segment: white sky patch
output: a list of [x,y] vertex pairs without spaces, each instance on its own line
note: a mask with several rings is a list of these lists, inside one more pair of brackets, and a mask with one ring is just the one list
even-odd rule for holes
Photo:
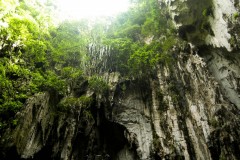
[[73,19],[92,18],[96,18],[106,16],[114,16],[121,12],[125,11],[129,8],[130,4],[129,0],[56,0],[58,9],[60,11],[60,15],[63,19],[68,18]]

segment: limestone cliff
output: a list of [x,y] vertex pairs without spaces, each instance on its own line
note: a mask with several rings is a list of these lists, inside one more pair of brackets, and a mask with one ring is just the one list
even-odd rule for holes
[[93,99],[87,108],[82,103],[76,104],[69,110],[58,111],[58,103],[67,97],[61,97],[56,93],[40,93],[28,99],[25,107],[17,116],[20,122],[14,131],[8,130],[1,142],[3,146],[1,155],[6,159],[52,159],[75,160],[79,159],[94,160],[106,159],[121,160],[132,160],[139,159],[143,160],[158,159],[196,159],[201,160],[240,159],[240,84],[239,15],[240,4],[238,0],[161,0],[162,6],[168,7],[171,17],[177,28],[178,34],[182,39],[183,43],[180,49],[176,47],[169,51],[173,53],[175,60],[171,66],[159,65],[155,76],[139,80],[131,80],[127,79],[117,72],[111,72],[105,68],[110,53],[108,48],[101,49],[101,57],[95,59],[102,59],[104,66],[88,72],[100,72],[111,87],[106,95],[98,94],[89,90],[87,81],[80,82],[71,92],[71,96],[75,97],[84,96]]

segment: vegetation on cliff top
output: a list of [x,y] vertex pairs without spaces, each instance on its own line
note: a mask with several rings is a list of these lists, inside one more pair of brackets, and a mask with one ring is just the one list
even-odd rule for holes
[[[15,124],[14,116],[21,108],[28,97],[36,93],[46,91],[53,91],[63,96],[68,96],[69,92],[68,88],[72,89],[76,86],[78,82],[84,79],[89,81],[89,86],[93,91],[101,94],[107,92],[108,87],[100,75],[88,75],[88,63],[93,62],[95,57],[101,56],[98,51],[94,57],[89,57],[89,44],[98,44],[101,46],[109,46],[111,49],[111,55],[110,60],[113,67],[108,70],[117,71],[124,76],[139,78],[146,76],[151,76],[155,69],[157,64],[168,64],[172,61],[172,57],[168,52],[176,42],[175,33],[171,23],[168,19],[167,11],[163,6],[161,10],[157,0],[142,0],[134,1],[131,9],[112,20],[107,25],[98,21],[94,23],[86,20],[72,21],[64,21],[58,24],[54,24],[54,4],[49,1],[44,5],[37,1],[21,0],[23,1],[13,0],[9,1],[3,0],[0,3],[0,89],[0,130]],[[67,106],[72,105],[73,99],[69,98],[62,102],[61,106]]]

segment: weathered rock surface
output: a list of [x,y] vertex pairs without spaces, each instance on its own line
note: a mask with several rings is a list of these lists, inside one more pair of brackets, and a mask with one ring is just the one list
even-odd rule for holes
[[[96,69],[90,70],[89,74],[98,72],[102,74],[106,72],[103,76],[110,86],[108,95],[102,96],[89,92],[86,86],[72,93],[76,97],[83,95],[93,98],[89,108],[84,108],[81,104],[73,106],[69,111],[59,112],[57,105],[62,98],[53,93],[40,93],[29,99],[23,111],[17,115],[19,119],[19,123],[15,130],[7,132],[1,143],[5,145],[2,154],[3,159],[51,159],[74,160],[78,159],[97,160],[103,159],[126,160],[175,159],[212,160],[224,159],[235,160],[240,159],[240,94],[239,17],[234,18],[234,14],[239,12],[239,0],[202,0],[166,0],[162,2],[167,5],[179,32],[179,36],[185,41],[187,45],[171,50],[175,60],[171,66],[159,65],[155,76],[146,78],[142,80],[125,80],[118,72],[112,72],[106,67],[107,59],[110,55],[110,48],[100,49],[100,57],[96,57],[90,65],[95,65]],[[98,46],[92,46],[96,51]]]
[[[6,159],[12,158],[12,156],[23,159],[93,159],[130,159],[128,160],[140,159],[144,160],[151,159],[239,159],[239,129],[240,119],[239,104],[238,100],[235,96],[239,93],[239,79],[238,74],[239,70],[237,66],[233,61],[230,66],[226,59],[220,63],[219,57],[206,58],[208,62],[196,54],[190,53],[191,49],[188,51],[177,53],[175,63],[172,67],[159,66],[157,76],[146,81],[139,81],[121,80],[120,74],[116,73],[106,74],[105,77],[112,87],[108,97],[99,98],[86,90],[82,93],[94,99],[89,110],[84,109],[81,105],[75,106],[64,113],[59,111],[56,107],[60,98],[47,93],[41,93],[29,99],[23,111],[18,115],[20,120],[18,126],[12,133],[13,136],[6,139],[7,145],[5,154]],[[225,72],[226,67],[229,71],[225,74],[218,75],[219,72]],[[88,111],[92,112],[91,116],[85,113]],[[14,154],[9,154],[14,150]]]

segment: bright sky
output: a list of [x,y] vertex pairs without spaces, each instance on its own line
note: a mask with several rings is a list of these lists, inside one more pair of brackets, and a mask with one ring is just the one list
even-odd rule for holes
[[119,13],[127,10],[130,4],[129,0],[55,0],[57,1],[59,10],[61,10],[61,17],[68,18],[78,19],[85,18],[96,18],[104,16],[113,16]]

